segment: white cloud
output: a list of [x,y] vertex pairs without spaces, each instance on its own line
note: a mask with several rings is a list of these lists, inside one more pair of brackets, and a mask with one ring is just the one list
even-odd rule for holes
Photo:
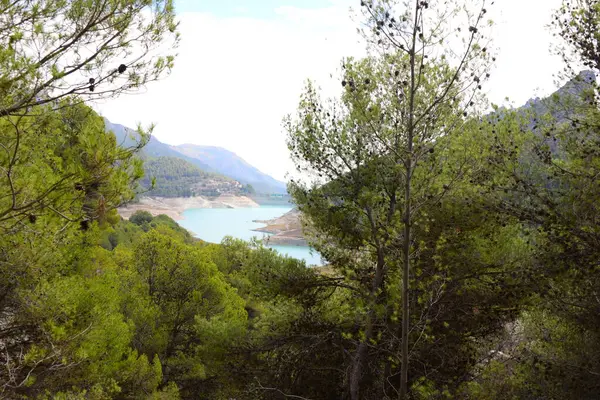
[[[315,80],[330,93],[340,84],[329,79],[330,72],[335,76],[341,57],[363,54],[355,23],[351,21],[347,3],[342,0],[327,8],[316,9],[278,8],[275,19],[263,20],[241,16],[221,18],[205,13],[184,13],[180,15],[182,40],[175,68],[167,79],[150,85],[143,94],[123,97],[97,105],[101,113],[113,122],[134,126],[139,122],[143,124],[156,123],[155,135],[160,140],[171,144],[190,143],[221,146],[233,151],[263,171],[281,180],[292,169],[281,124],[282,116],[295,111],[304,82],[308,77]],[[548,55],[551,36],[543,26],[550,22],[550,10],[558,6],[561,0],[501,0],[491,11],[497,22],[494,44],[501,48],[498,64],[488,88],[490,100],[499,102],[508,95],[518,106],[532,96],[538,87],[544,95],[553,90],[553,76],[561,67],[559,60]]]
[[509,97],[514,106],[520,106],[535,95],[544,96],[556,90],[554,83],[554,74],[558,73],[562,67],[560,58],[551,54],[550,47],[553,39],[551,31],[546,27],[550,24],[552,17],[552,11],[560,6],[562,0],[499,0],[493,8],[493,18],[496,24],[494,28],[494,46],[499,48],[499,54],[496,66],[488,86],[488,95],[490,100],[498,104],[503,102],[504,98]]
[[285,135],[281,127],[281,121],[285,114],[294,112],[305,80],[310,77],[322,81],[328,80],[329,73],[335,71],[342,57],[360,51],[354,25],[350,20],[347,7],[340,6],[305,12],[297,9],[284,8],[278,9],[279,19],[261,20],[241,17],[217,18],[209,14],[185,13],[180,16],[182,41],[174,70],[167,79],[150,85],[143,95],[122,97],[99,105],[100,111],[113,122],[134,126],[138,123],[156,123],[155,137],[170,144],[190,143],[221,146],[233,151],[259,169],[280,179],[292,168],[285,142]]

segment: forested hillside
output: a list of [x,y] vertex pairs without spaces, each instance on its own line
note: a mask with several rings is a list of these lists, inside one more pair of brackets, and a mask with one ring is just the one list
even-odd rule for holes
[[116,123],[113,123],[105,119],[106,129],[115,135],[119,145],[126,148],[134,146],[139,142],[143,140],[147,142],[138,154],[143,158],[170,157],[180,158],[196,166],[206,172],[215,172],[211,167],[197,159],[192,157],[188,157],[174,150],[168,145],[161,142],[155,137],[151,136],[147,139],[136,130],[124,126]]
[[217,196],[221,194],[245,195],[254,193],[255,189],[249,184],[242,185],[237,181],[218,172],[212,167],[197,158],[189,157],[162,143],[153,137],[146,138],[138,132],[121,125],[112,123],[105,119],[106,129],[115,135],[118,145],[124,148],[138,147],[139,143],[145,143],[137,154],[144,161],[144,177],[141,183],[141,194],[150,195],[164,197]]
[[242,183],[251,185],[258,193],[271,194],[269,193],[283,194],[287,194],[285,183],[277,180],[257,169],[232,152],[222,148],[211,146],[203,146],[188,144],[176,146],[171,147],[182,154],[199,160],[203,163],[209,166],[210,169],[235,179]]
[[[600,398],[600,159],[600,89],[589,73],[579,75],[568,66],[584,64],[596,77],[600,69],[600,2],[587,0],[565,2],[553,18],[558,48],[566,65],[564,90],[521,109],[487,108],[483,92],[496,57],[489,44],[486,2],[418,2],[397,6],[385,0],[361,2],[363,33],[370,49],[367,56],[341,61],[338,96],[328,100],[313,82],[306,83],[296,112],[283,120],[289,148],[303,178],[288,185],[309,242],[327,261],[327,268],[307,268],[303,261],[284,257],[260,244],[228,238],[218,245],[199,241],[169,217],[140,211],[123,221],[115,211],[146,188],[153,172],[160,190],[175,193],[198,179],[233,184],[177,157],[141,154],[151,139],[141,130],[138,141],[123,143],[88,104],[132,91],[168,75],[176,58],[157,50],[173,49],[179,40],[176,16],[170,0],[0,1],[0,400],[338,399],[591,400]],[[445,41],[453,33],[465,40]],[[465,17],[460,32],[452,26]]]
[[[286,184],[260,171],[230,151],[219,147],[184,144],[179,146],[170,146],[161,142],[155,137],[151,137],[140,153],[142,157],[154,158],[159,157],[172,157],[184,160],[196,166],[206,173],[214,173],[238,181],[247,187],[249,185],[259,194],[286,194]],[[117,141],[121,146],[128,147],[133,146],[142,139],[138,132],[119,124],[112,123],[106,119],[107,129],[115,134]]]
[[144,163],[144,177],[141,183],[144,195],[167,197],[213,196],[223,194],[239,195],[248,194],[249,189],[238,182],[234,180],[215,173],[206,172],[194,165],[182,159],[173,157],[158,157],[146,159]]

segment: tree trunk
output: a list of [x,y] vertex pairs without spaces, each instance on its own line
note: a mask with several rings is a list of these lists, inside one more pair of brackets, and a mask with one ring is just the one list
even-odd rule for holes
[[415,130],[415,80],[416,47],[417,29],[419,18],[419,2],[416,0],[412,42],[412,46],[409,54],[410,58],[411,80],[409,104],[406,150],[407,150],[407,158],[405,162],[405,169],[406,173],[405,182],[404,225],[403,260],[402,281],[402,332],[401,373],[401,380],[399,396],[400,400],[406,400],[408,391],[409,335],[409,288],[410,266],[411,221],[411,185],[413,169],[413,142]]
[[409,287],[410,265],[410,237],[411,233],[410,226],[411,221],[410,210],[411,204],[410,199],[411,191],[410,176],[412,170],[410,155],[407,164],[407,177],[405,189],[405,214],[404,219],[405,227],[404,231],[403,256],[402,287],[402,334],[401,343],[402,347],[401,364],[401,373],[400,400],[406,399],[408,388],[408,358],[409,348],[408,344],[409,322]]

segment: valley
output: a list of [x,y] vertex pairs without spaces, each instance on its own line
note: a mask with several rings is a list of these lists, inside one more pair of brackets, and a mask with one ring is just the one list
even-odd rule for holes
[[[299,211],[292,206],[285,184],[263,173],[233,153],[223,148],[187,144],[178,146],[170,146],[161,142],[152,136],[140,153],[143,163],[144,174],[135,200],[118,208],[119,215],[126,220],[138,211],[148,211],[152,216],[167,215],[201,239],[218,243],[227,235],[247,240],[253,237],[263,238],[265,245],[282,253],[302,259],[312,264],[320,264],[320,259],[312,254],[301,228]],[[139,135],[135,130],[105,120],[106,127],[115,134],[118,143],[124,148],[135,146],[140,139]],[[215,209],[215,211],[202,211],[207,209]],[[237,211],[226,210],[248,209]]]

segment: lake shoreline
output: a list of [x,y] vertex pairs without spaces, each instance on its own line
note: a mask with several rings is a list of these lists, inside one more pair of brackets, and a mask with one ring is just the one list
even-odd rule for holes
[[[175,198],[153,197],[142,197],[138,203],[132,203],[117,210],[123,219],[129,219],[135,212],[141,210],[149,212],[154,216],[164,214],[175,220],[180,226],[187,230],[195,237],[210,243],[220,243],[221,239],[207,237],[193,228],[193,217],[191,222],[185,217],[188,211],[208,209],[221,210],[249,209],[262,210],[279,206],[261,205],[244,196],[223,196],[213,199],[208,199],[200,196],[185,198]],[[299,211],[291,206],[282,206],[282,215],[268,215],[264,218],[251,219],[252,223],[265,225],[260,227],[248,227],[248,232],[253,232],[265,234],[262,239],[265,246],[270,247],[284,247],[295,248],[299,251],[304,248],[311,248],[302,234],[299,218]],[[222,221],[216,221],[216,225],[222,225]],[[236,236],[232,231],[227,233]],[[243,239],[248,240],[249,236]]]
[[259,228],[253,229],[253,231],[271,234],[265,241],[276,245],[282,245],[308,247],[308,243],[303,234],[302,227],[300,221],[300,213],[297,208],[293,208],[283,215],[269,220],[255,220],[252,222],[265,224],[266,226]]
[[131,203],[117,209],[118,213],[125,219],[129,219],[135,212],[140,210],[147,211],[154,216],[164,214],[177,221],[185,219],[183,214],[186,210],[193,209],[216,208],[257,208],[261,206],[248,197],[244,196],[238,196],[224,195],[214,199],[210,199],[202,196],[188,197],[175,197],[171,198],[163,197],[153,197],[149,196],[140,198],[138,203]]
[[320,265],[321,261],[318,254],[311,249],[303,238],[288,234],[292,226],[284,226],[281,231],[277,230],[269,222],[282,220],[282,218],[290,222],[296,218],[289,219],[294,215],[292,205],[264,206],[256,208],[218,209],[220,208],[190,209],[184,213],[185,219],[177,222],[184,228],[193,233],[194,236],[208,242],[215,243],[220,243],[224,237],[229,236],[247,241],[257,238],[267,247],[272,248],[282,254],[286,254],[291,257],[305,260],[310,265]]

